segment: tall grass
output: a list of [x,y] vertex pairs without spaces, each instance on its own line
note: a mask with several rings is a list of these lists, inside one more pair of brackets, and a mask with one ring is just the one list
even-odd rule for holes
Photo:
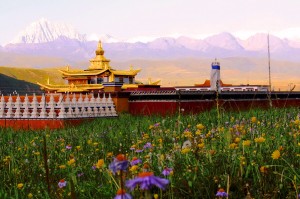
[[[75,127],[69,127],[61,130],[29,131],[15,131],[8,129],[1,129],[0,144],[0,198],[113,198],[120,186],[117,176],[113,175],[108,167],[115,156],[121,153],[130,161],[135,156],[144,162],[136,167],[130,167],[123,177],[125,181],[133,178],[147,166],[155,175],[168,178],[170,182],[167,190],[151,189],[151,194],[158,194],[158,198],[215,198],[218,190],[222,188],[229,194],[229,198],[298,198],[300,182],[300,120],[300,111],[296,108],[286,109],[254,110],[246,112],[223,112],[222,110],[207,112],[195,115],[186,115],[163,117],[156,116],[146,117],[141,117],[122,114],[119,118],[107,119],[103,118]],[[136,189],[130,193],[138,199],[142,194],[142,190]],[[172,168],[172,173],[166,177],[162,175],[163,168]],[[67,182],[65,187],[59,188],[58,184],[62,180]],[[143,148],[148,143],[152,143],[150,148]],[[102,159],[104,164],[97,163]]]

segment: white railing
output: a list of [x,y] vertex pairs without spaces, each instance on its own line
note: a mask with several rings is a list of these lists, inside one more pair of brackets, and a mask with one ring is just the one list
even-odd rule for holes
[[36,118],[42,118],[46,119],[57,118],[76,118],[99,117],[108,117],[117,116],[114,103],[109,93],[107,98],[104,93],[102,98],[98,95],[96,99],[93,95],[88,96],[80,94],[79,96],[66,94],[65,95],[59,94],[59,96],[55,98],[54,96],[58,94],[48,94],[51,96],[47,98],[43,95],[41,96],[39,102],[38,100],[35,94],[34,94],[31,100],[31,102],[27,94],[22,101],[19,95],[13,100],[13,97],[10,95],[6,101],[4,96],[2,95],[0,99],[0,119],[8,118],[13,119],[13,118],[17,119]]

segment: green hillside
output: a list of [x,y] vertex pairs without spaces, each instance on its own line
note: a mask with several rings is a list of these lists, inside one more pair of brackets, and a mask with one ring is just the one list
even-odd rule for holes
[[7,67],[0,67],[0,74],[1,74],[20,80],[24,80],[24,81],[36,84],[36,82],[45,83],[46,83],[48,78],[49,78],[51,83],[58,84],[60,84],[64,82],[62,78],[61,73],[56,69],[51,68],[49,69],[41,69],[27,68]]
[[33,93],[37,93],[41,92],[39,85],[35,84],[38,82],[43,83],[47,83],[48,77],[50,81],[50,83],[57,84],[62,84],[63,80],[60,71],[59,73],[57,69],[38,69],[26,68],[6,67],[0,67],[0,90],[1,94],[10,94],[14,92],[16,90],[18,94]]

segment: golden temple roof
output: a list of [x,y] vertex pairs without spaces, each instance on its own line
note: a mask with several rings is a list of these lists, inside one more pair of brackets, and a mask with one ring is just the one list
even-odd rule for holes
[[93,75],[98,75],[108,70],[106,69],[104,70],[59,70],[63,75],[68,76],[78,76]]
[[82,84],[76,85],[72,84],[68,85],[59,85],[47,84],[47,85],[37,82],[38,85],[42,87],[40,88],[43,90],[45,89],[50,91],[63,92],[87,92],[91,90],[102,89],[105,87],[101,84]]
[[115,75],[126,75],[133,76],[138,75],[136,74],[142,70],[140,69],[136,69],[138,70],[131,70],[127,71],[123,70],[108,70],[111,72]]
[[133,70],[134,69],[130,70],[126,71],[127,70],[118,70],[110,69],[107,69],[103,70],[58,70],[65,76],[83,76],[98,75],[107,71],[108,71],[114,74],[115,75],[126,75],[133,76],[137,75],[137,73],[141,71],[141,69]]

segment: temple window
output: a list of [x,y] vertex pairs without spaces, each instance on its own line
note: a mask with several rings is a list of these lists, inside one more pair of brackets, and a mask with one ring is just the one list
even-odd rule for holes
[[95,79],[88,79],[88,84],[96,84],[96,83]]
[[124,82],[123,77],[119,77],[119,82],[123,83]]
[[124,77],[124,80],[123,78],[124,83],[129,83],[129,78],[128,77]]
[[103,82],[103,78],[102,77],[98,77],[97,80],[97,84],[102,84]]
[[129,77],[129,84],[133,84],[133,77]]

